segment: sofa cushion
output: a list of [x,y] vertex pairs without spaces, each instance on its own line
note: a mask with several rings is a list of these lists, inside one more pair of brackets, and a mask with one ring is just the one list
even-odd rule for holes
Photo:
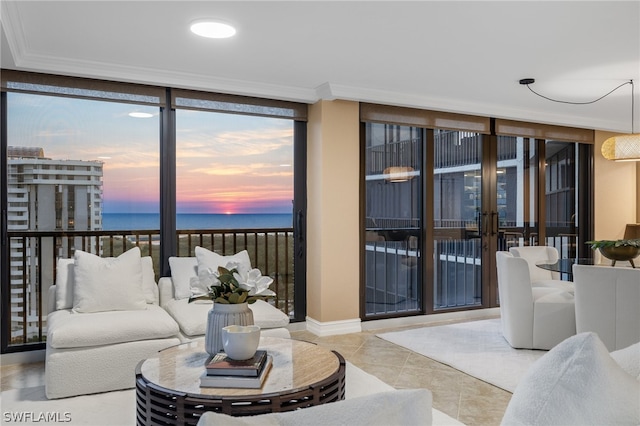
[[[190,337],[204,335],[205,333],[207,321],[207,315],[213,304],[213,301],[197,301],[189,303],[187,299],[172,299],[164,307],[166,310],[176,321],[185,335]],[[258,299],[255,303],[249,305],[249,308],[253,310],[254,323],[264,329],[285,327],[289,324],[289,320],[288,316],[278,309],[266,302]]]
[[47,344],[56,349],[107,345],[142,340],[168,338],[179,334],[179,327],[170,315],[157,305],[146,305],[146,310],[120,311],[109,311],[93,313],[78,313],[71,310],[59,310],[51,313],[47,318]]
[[[58,258],[56,270],[56,279],[55,283],[56,287],[55,310],[70,309],[73,307],[73,290],[75,283],[75,277],[74,273],[75,265],[75,260],[66,258]],[[159,304],[158,287],[155,278],[155,273],[153,267],[153,262],[150,256],[141,257],[141,264],[143,276],[143,292],[147,303]]]
[[342,425],[432,425],[432,393],[426,389],[404,389],[377,393],[310,407],[300,410],[251,416],[235,417],[214,412],[205,412],[198,422],[198,426],[216,425],[237,426],[260,425],[303,425],[307,426]]
[[640,424],[640,383],[622,369],[613,359],[602,342],[595,333],[582,333],[566,339],[534,363],[518,385],[508,406],[502,421],[503,425],[529,425],[536,424],[571,425]]
[[286,327],[289,323],[289,317],[279,309],[276,308],[267,302],[262,300],[256,300],[253,304],[249,304],[249,308],[253,311],[254,317],[254,323],[264,329]]
[[140,310],[146,308],[146,302],[142,287],[142,271],[140,250],[137,246],[115,258],[102,258],[96,255],[79,250],[74,253],[75,264],[74,275],[74,299],[73,310],[84,313],[117,310]]

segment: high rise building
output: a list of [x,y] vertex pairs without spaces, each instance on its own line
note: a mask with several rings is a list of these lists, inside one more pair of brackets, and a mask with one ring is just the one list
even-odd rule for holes
[[[102,187],[103,163],[99,161],[67,160],[46,158],[43,149],[38,147],[8,147],[8,191],[7,228],[9,232],[30,231],[93,231],[102,229]],[[58,256],[67,257],[74,247],[84,247],[88,251],[99,251],[99,244],[83,244],[82,237],[68,238],[26,236],[13,239],[11,244],[10,263],[11,309],[12,339],[28,341],[29,337],[40,330],[38,323],[46,318],[46,309],[48,301],[48,289],[55,281],[53,264]]]

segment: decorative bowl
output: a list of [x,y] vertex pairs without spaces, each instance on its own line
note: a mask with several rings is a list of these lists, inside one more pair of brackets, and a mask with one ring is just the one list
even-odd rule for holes
[[630,261],[632,266],[635,267],[632,260],[640,255],[640,247],[628,246],[608,246],[606,247],[600,247],[599,249],[602,255],[606,258],[612,260],[612,266],[614,266],[617,261]]
[[257,350],[260,338],[260,327],[255,325],[246,326],[234,325],[230,325],[222,328],[222,341],[225,353],[232,359],[237,360],[244,360],[252,358]]

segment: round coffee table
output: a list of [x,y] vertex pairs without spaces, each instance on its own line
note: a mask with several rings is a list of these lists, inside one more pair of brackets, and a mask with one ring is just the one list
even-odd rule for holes
[[136,368],[136,416],[138,425],[196,425],[201,415],[208,410],[236,416],[288,411],[345,399],[345,360],[340,354],[308,342],[270,337],[261,337],[259,349],[265,349],[273,358],[273,364],[261,389],[217,388],[200,387],[200,377],[205,371],[204,365],[208,357],[202,339],[162,350],[154,357],[141,361]]

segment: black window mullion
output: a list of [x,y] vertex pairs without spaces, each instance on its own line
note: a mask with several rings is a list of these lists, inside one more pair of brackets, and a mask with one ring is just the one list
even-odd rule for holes
[[[176,111],[168,104],[160,108],[160,226],[160,276],[170,276],[169,257],[177,255],[176,213]],[[167,94],[166,99],[171,99],[171,89],[167,88]]]

